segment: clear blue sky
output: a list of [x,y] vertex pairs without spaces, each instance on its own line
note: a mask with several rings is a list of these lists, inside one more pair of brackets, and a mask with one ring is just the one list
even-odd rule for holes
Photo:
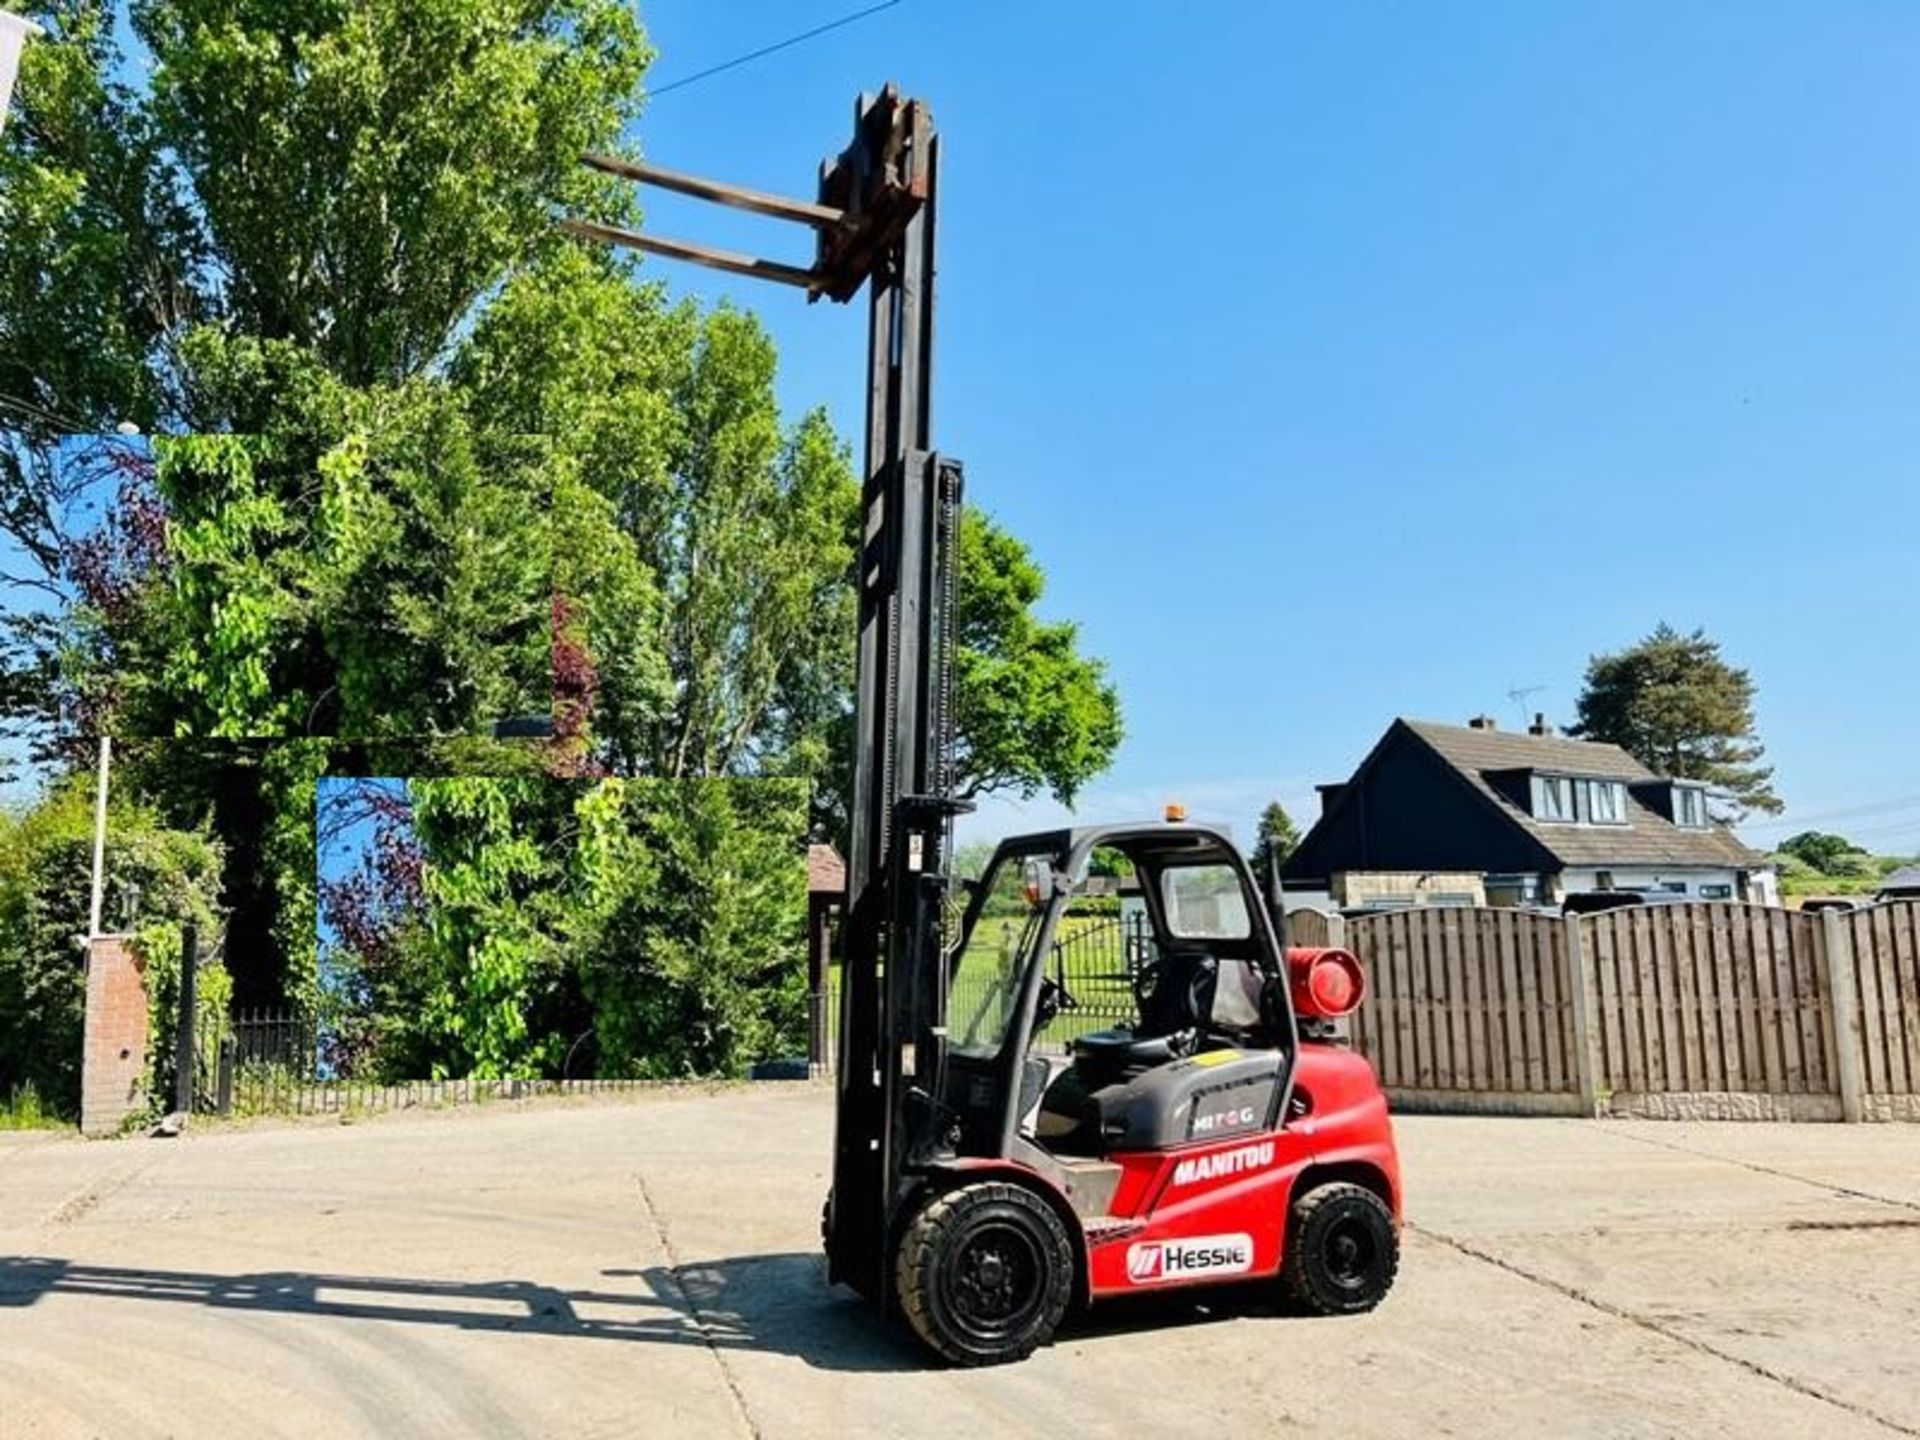
[[[1883,851],[1920,851],[1920,486],[1920,8],[1908,3],[1290,4],[909,0],[858,25],[655,101],[637,132],[651,159],[769,188],[805,192],[822,154],[845,141],[853,92],[891,78],[932,103],[944,137],[937,441],[969,463],[969,496],[1030,541],[1052,579],[1046,609],[1077,621],[1122,688],[1129,740],[1081,814],[1143,813],[1176,796],[1246,832],[1269,795],[1310,819],[1312,782],[1344,776],[1395,714],[1459,721],[1482,709],[1515,723],[1514,687],[1545,686],[1525,704],[1567,721],[1590,653],[1631,643],[1659,621],[1706,627],[1759,682],[1759,723],[1791,812],[1750,837],[1775,840],[1803,822],[1842,830]],[[862,314],[656,261],[675,288],[752,305],[779,340],[787,405],[826,404],[849,436],[861,416]],[[850,0],[641,0],[661,84],[859,7]],[[653,228],[802,258],[799,233],[658,198],[648,203]],[[990,806],[974,834],[1055,819],[1056,806]]]

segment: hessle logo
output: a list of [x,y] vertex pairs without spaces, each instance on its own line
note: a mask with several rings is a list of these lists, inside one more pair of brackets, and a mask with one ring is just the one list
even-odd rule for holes
[[1129,1280],[1137,1285],[1208,1275],[1245,1273],[1251,1269],[1253,1257],[1251,1237],[1246,1234],[1229,1234],[1174,1240],[1136,1243],[1129,1248],[1127,1259]]
[[1183,1159],[1176,1166],[1172,1181],[1175,1188],[1200,1181],[1220,1178],[1267,1167],[1273,1162],[1275,1154],[1274,1142],[1263,1142],[1213,1154]]

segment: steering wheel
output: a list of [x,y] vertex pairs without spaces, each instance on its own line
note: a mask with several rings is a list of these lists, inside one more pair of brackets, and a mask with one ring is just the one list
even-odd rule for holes
[[[1169,963],[1163,955],[1147,963],[1133,976],[1132,988],[1142,1023],[1150,1019],[1150,1009],[1161,1008],[1154,1005],[1154,999]],[[1203,989],[1209,973],[1206,967],[1197,964],[1190,967],[1184,1012],[1190,1022],[1179,1029],[1191,1032],[1192,1042],[1197,1045],[1207,1009]]]
[[1035,1026],[1036,1031],[1043,1029],[1063,1011],[1072,1011],[1080,1008],[1077,1000],[1065,986],[1051,976],[1043,976],[1037,1000]]

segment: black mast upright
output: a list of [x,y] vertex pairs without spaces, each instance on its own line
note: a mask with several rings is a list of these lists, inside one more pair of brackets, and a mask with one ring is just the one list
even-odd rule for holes
[[873,271],[869,289],[869,399],[860,558],[854,783],[845,929],[834,1180],[827,1235],[831,1277],[881,1298],[887,1222],[915,1139],[944,1015],[944,972],[940,962],[940,889],[948,824],[952,588],[960,495],[960,468],[933,452],[931,438],[937,139],[926,108],[889,90],[860,104],[856,143],[822,179],[823,204],[871,190],[873,164],[892,169],[879,193],[910,195],[918,204]]

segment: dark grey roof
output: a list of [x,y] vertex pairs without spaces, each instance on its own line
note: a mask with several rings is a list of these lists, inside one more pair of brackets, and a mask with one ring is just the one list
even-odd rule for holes
[[1911,865],[1899,869],[1884,877],[1880,888],[1882,892],[1911,890],[1920,891],[1920,865]]
[[1622,826],[1543,823],[1502,794],[1487,780],[1487,774],[1520,770],[1538,770],[1636,783],[1661,778],[1618,746],[1572,739],[1405,720],[1400,722],[1437,753],[1513,823],[1523,829],[1566,866],[1606,866],[1612,864],[1757,868],[1764,862],[1721,825],[1700,829],[1678,827],[1628,794],[1628,823]]

